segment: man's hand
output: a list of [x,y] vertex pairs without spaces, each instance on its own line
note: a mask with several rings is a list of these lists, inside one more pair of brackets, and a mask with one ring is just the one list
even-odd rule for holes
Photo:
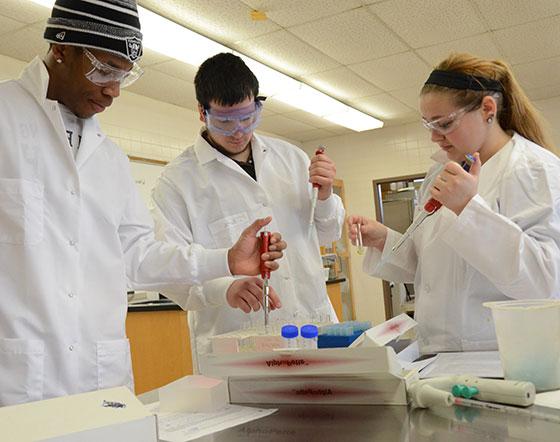
[[241,236],[228,252],[228,261],[230,272],[234,275],[259,275],[261,259],[265,261],[265,266],[272,271],[277,270],[279,265],[276,261],[283,257],[283,250],[287,247],[286,242],[281,239],[280,233],[275,232],[271,234],[268,253],[260,254],[260,238],[257,237],[257,233],[265,226],[269,224],[272,219],[270,216],[263,219],[259,219],[254,222],[242,232]]
[[[247,313],[260,310],[261,306],[264,308],[263,293],[263,281],[259,278],[253,277],[236,280],[231,284],[226,293],[226,298],[229,305],[233,308],[238,308]],[[279,296],[272,287],[269,287],[270,309],[273,310],[280,308],[281,304]]]
[[309,168],[309,182],[319,184],[318,195],[318,199],[322,201],[330,197],[332,193],[332,188],[336,172],[335,164],[325,153],[321,153],[314,156],[311,160]]

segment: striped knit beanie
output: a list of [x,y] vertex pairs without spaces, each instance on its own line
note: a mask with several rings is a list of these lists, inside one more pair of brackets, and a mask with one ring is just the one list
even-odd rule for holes
[[51,17],[48,19],[44,37],[49,43],[71,45],[98,49],[121,56],[132,62],[139,60],[142,55],[142,36],[136,4],[136,0],[56,0]]

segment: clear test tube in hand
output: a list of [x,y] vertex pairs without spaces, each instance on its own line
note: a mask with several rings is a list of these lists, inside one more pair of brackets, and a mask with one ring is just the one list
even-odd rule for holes
[[[260,273],[263,280],[263,299],[264,321],[265,331],[268,332],[269,320],[270,303],[269,292],[269,286],[270,270],[265,265],[265,261],[261,259],[260,268]],[[260,244],[260,251],[261,255],[268,252],[270,243],[271,233],[267,231],[262,231],[260,234],[261,243]]]
[[363,255],[365,251],[363,245],[361,228],[361,224],[359,223],[357,223],[357,245],[357,252],[359,255]]

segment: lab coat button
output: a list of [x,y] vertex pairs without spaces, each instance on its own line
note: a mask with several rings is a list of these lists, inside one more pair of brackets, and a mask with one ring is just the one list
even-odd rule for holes
[[76,193],[74,189],[71,189],[70,192],[70,194],[74,196]]
[[69,351],[73,351],[74,350],[74,346],[72,345],[71,345],[68,347]]
[[74,297],[74,293],[73,292],[69,292],[68,295],[69,298],[73,298]]
[[77,242],[78,241],[76,241],[72,239],[72,240],[69,241],[69,245],[72,246],[76,246]]

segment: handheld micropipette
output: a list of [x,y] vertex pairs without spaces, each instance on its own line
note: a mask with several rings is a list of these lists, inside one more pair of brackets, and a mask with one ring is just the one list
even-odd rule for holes
[[[265,265],[265,261],[261,260],[260,267],[260,273],[263,280],[263,298],[264,320],[265,329],[268,329],[269,319],[270,298],[269,297],[269,286],[270,270]],[[261,243],[260,246],[260,251],[261,255],[268,252],[270,243],[271,233],[267,231],[262,231],[260,234]]]
[[[423,222],[426,218],[432,215],[442,207],[442,203],[438,201],[431,197],[425,204],[422,209],[420,213],[406,231],[396,244],[392,247],[391,251],[394,253],[404,244],[406,240],[412,236],[412,235]],[[468,154],[465,156],[466,160],[462,165],[463,169],[468,172],[470,169],[470,167],[475,160],[473,155]]]
[[[317,203],[318,197],[318,193],[320,185],[316,183],[313,183],[312,187],[313,185],[312,191],[313,191],[311,203],[311,209],[310,213],[309,226],[312,226],[314,222],[314,216],[315,210]],[[325,150],[325,146],[321,146],[315,151],[315,155],[323,154]]]

